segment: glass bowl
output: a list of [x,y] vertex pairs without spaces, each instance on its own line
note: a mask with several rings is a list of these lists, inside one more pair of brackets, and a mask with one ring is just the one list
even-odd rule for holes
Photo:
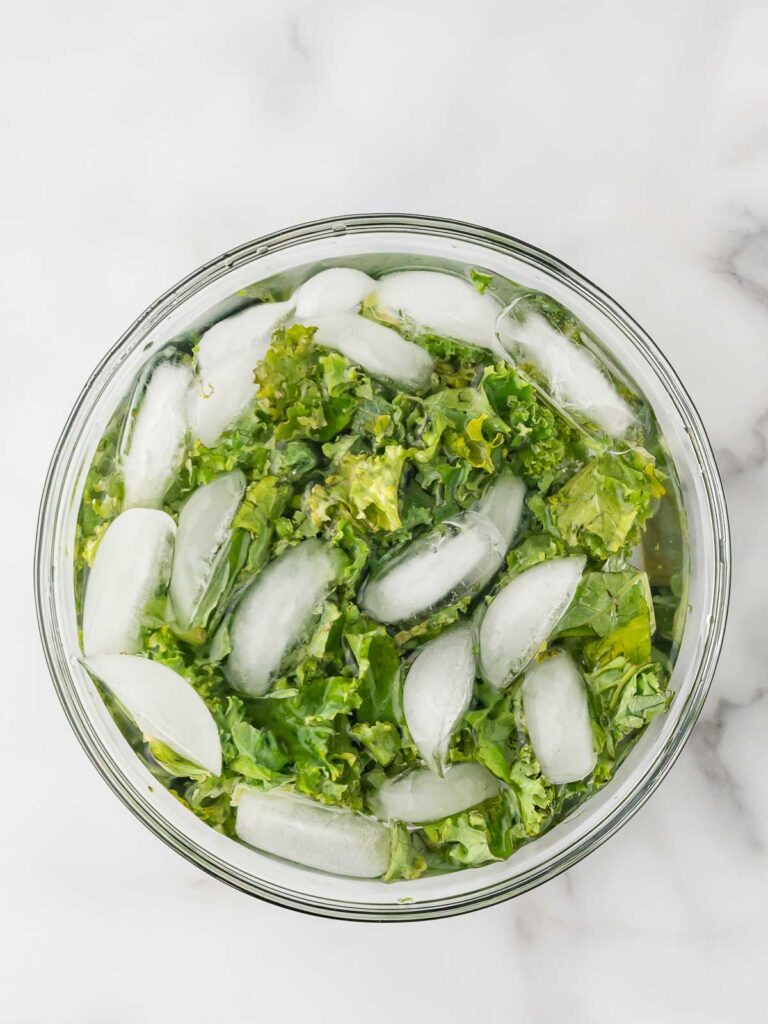
[[[454,221],[411,215],[363,215],[323,220],[289,228],[238,247],[196,270],[152,304],[114,345],[90,377],[72,411],[56,447],[42,497],[35,555],[36,603],[41,636],[53,682],[68,719],[90,759],[113,790],[143,823],[184,857],[212,875],[248,893],[283,906],[330,917],[373,920],[407,920],[447,916],[481,908],[522,893],[564,871],[605,841],[640,808],[666,775],[690,734],[708,692],[722,643],[727,611],[730,573],[730,549],[725,501],[712,450],[693,404],[666,359],[639,326],[613,299],[558,259],[526,243],[495,231]],[[200,821],[155,780],[120,733],[86,671],[81,667],[73,581],[73,549],[75,525],[85,476],[97,444],[116,407],[144,363],[167,341],[232,309],[239,289],[306,264],[342,262],[372,253],[407,256],[409,264],[446,267],[452,260],[484,269],[549,294],[571,310],[595,334],[606,354],[639,388],[653,408],[678,475],[689,573],[687,618],[672,678],[676,696],[667,715],[657,717],[609,784],[544,836],[516,851],[509,860],[461,872],[390,884],[327,875],[262,854],[222,835]]]

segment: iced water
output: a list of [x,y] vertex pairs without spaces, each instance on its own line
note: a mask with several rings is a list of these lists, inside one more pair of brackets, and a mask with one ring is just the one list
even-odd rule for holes
[[625,436],[635,419],[634,413],[588,351],[555,329],[543,315],[531,311],[522,320],[507,316],[500,326],[500,336],[505,347],[509,349],[512,355],[535,364],[547,382],[553,399],[566,411],[594,423],[611,437],[618,438]]
[[205,702],[183,677],[167,666],[138,656],[118,654],[99,654],[87,658],[86,666],[112,693],[134,721],[146,739],[159,741],[185,759],[217,776],[221,773],[222,753],[218,728]]
[[345,808],[326,806],[286,791],[276,790],[264,792],[244,787],[239,793],[236,821],[236,832],[239,838],[258,849],[315,869],[341,875],[364,878],[380,877],[387,870],[390,851],[390,832],[382,824]]
[[523,681],[523,703],[528,730],[534,751],[544,774],[552,783],[559,784],[580,780],[591,773],[596,762],[592,730],[585,685],[576,665],[566,651],[562,651],[530,668]]
[[448,520],[427,535],[412,542],[376,576],[366,582],[360,598],[361,607],[376,620],[393,625],[422,617],[439,608],[454,603],[463,597],[480,589],[490,580],[502,563],[506,550],[499,532],[487,517],[470,510]]
[[495,526],[501,537],[506,551],[510,548],[519,527],[522,515],[526,490],[524,483],[508,471],[502,471],[488,489],[483,497],[475,507],[476,511],[486,516]]
[[365,298],[374,288],[376,283],[373,278],[361,271],[351,268],[339,267],[322,271],[309,279],[296,290],[293,297],[295,304],[295,318],[302,323],[315,322],[310,318],[331,313],[357,311]]
[[242,500],[246,485],[245,475],[238,469],[225,474],[196,490],[186,502],[179,515],[170,587],[170,595],[178,623],[184,628],[205,623],[198,620],[205,597],[228,552],[232,520]]
[[255,397],[257,388],[254,379],[254,371],[269,347],[273,332],[293,311],[293,302],[258,303],[208,328],[199,343],[197,354],[198,379],[190,396],[189,413],[192,434],[209,448],[215,444],[224,430],[232,426]]
[[495,330],[501,307],[492,296],[480,293],[469,281],[453,275],[435,271],[413,270],[388,274],[377,282],[373,298],[376,308],[386,316],[412,322],[421,327],[449,337],[495,351],[499,351]]
[[581,578],[586,561],[582,555],[546,561],[525,571],[504,586],[489,605],[480,627],[479,644],[481,669],[488,682],[497,689],[504,687],[525,667],[556,627],[572,600]]
[[157,366],[150,379],[141,401],[128,441],[128,449],[123,461],[124,507],[158,507],[181,465],[187,433],[187,404],[193,377],[191,368],[185,365],[165,362]]
[[440,775],[444,774],[446,756],[450,739],[457,725],[470,703],[475,676],[474,633],[471,624],[463,623],[450,629],[422,647],[408,670],[403,689],[403,707],[406,723],[419,752],[429,768]]
[[304,639],[322,610],[322,606],[335,577],[337,568],[336,554],[331,547],[318,540],[306,540],[288,550],[267,566],[248,587],[234,614],[230,628],[232,649],[226,663],[226,674],[233,686],[253,696],[261,696],[267,692],[287,654]]
[[395,331],[356,314],[347,312],[339,312],[311,318],[310,322],[318,328],[314,339],[316,343],[339,352],[352,362],[359,364],[374,377],[384,378],[407,390],[420,390],[429,383],[433,365],[433,358],[421,347],[404,339]]
[[98,546],[86,587],[83,614],[83,649],[87,658],[99,654],[135,653],[139,650],[142,616],[148,601],[167,585],[170,576],[176,525],[170,516],[156,509],[134,508],[121,513],[108,527]]
[[483,766],[474,761],[452,765],[442,778],[428,768],[414,769],[395,779],[385,782],[371,799],[371,806],[377,817],[384,821],[397,820],[410,824],[428,823],[455,814],[472,807],[498,794],[502,785],[498,779]]

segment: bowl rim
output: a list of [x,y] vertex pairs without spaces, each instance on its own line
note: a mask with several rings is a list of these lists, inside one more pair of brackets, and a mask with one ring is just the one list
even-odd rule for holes
[[[366,921],[426,920],[467,913],[510,899],[532,889],[568,869],[604,843],[634,816],[666,777],[689,738],[708,694],[722,647],[727,620],[731,580],[731,541],[725,494],[711,443],[692,399],[665,356],[639,324],[617,301],[570,265],[537,246],[509,234],[464,221],[436,216],[399,213],[338,215],[305,222],[245,242],[204,263],[167,290],[144,310],[102,357],[81,390],[57,440],[47,473],[38,511],[34,555],[34,586],[36,613],[42,645],[56,694],[76,737],[101,776],[132,813],[169,846],[203,871],[235,888],[273,904],[317,916]],[[45,616],[49,607],[55,615],[55,604],[49,586],[53,565],[54,513],[61,497],[58,484],[67,460],[66,442],[103,373],[137,333],[146,332],[208,284],[238,267],[270,252],[308,241],[367,231],[383,233],[391,231],[461,239],[517,256],[525,254],[546,272],[552,272],[611,316],[619,319],[683,416],[701,468],[718,555],[714,563],[711,615],[706,643],[699,658],[690,708],[649,765],[645,779],[609,811],[576,843],[523,874],[461,895],[415,904],[382,904],[317,899],[242,878],[242,873],[177,831],[156,809],[141,803],[82,708],[63,683],[61,662]]]

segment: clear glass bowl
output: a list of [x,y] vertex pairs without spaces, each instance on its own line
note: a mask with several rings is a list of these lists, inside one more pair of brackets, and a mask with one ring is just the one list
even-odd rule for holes
[[[287,229],[244,245],[202,266],[161,297],[136,320],[93,372],[76,403],[56,447],[43,494],[37,534],[35,577],[39,627],[54,685],[71,724],[92,762],[118,796],[153,832],[201,869],[244,891],[280,905],[325,916],[373,920],[403,920],[438,917],[466,912],[515,896],[564,871],[606,840],[637,811],[663,779],[686,742],[706,698],[722,643],[727,611],[730,573],[730,548],[725,501],[713,454],[697,412],[679,379],[649,337],[615,301],[561,261],[526,243],[495,231],[457,222],[410,215],[368,215],[323,220]],[[688,614],[671,684],[677,694],[668,713],[656,719],[609,784],[550,832],[516,852],[509,860],[472,870],[392,884],[325,875],[260,853],[223,836],[201,822],[155,780],[124,739],[80,662],[72,569],[75,524],[85,476],[97,444],[115,408],[143,364],[166,342],[228,307],[237,290],[304,264],[347,260],[373,253],[407,254],[409,262],[443,266],[451,260],[482,268],[549,294],[566,306],[598,337],[608,357],[634,381],[652,405],[678,473],[689,564]]]

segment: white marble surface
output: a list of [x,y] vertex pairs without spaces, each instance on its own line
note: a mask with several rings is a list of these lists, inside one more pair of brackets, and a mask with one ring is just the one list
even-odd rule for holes
[[[157,2],[27,2],[5,8],[0,50],[2,396],[0,400],[2,471],[0,570],[4,650],[0,736],[3,789],[0,835],[0,1022],[72,1024],[271,1019],[329,1022],[402,1020],[571,1022],[767,1021],[768,879],[766,509],[768,505],[768,6],[760,0],[646,0],[615,3],[518,0],[459,2]],[[157,293],[208,258],[245,239],[315,216],[375,209],[435,213],[496,226],[552,250],[606,288],[652,333],[685,380],[710,430],[726,478],[735,543],[734,592],[728,639],[711,697],[692,740],[661,790],[618,836],[574,870],[512,903],[454,921],[392,927],[324,922],[260,905],[193,870],[139,825],[108,791],[82,754],[54,698],[37,640],[31,597],[32,528],[47,461],[75,394],[105,349]]]

